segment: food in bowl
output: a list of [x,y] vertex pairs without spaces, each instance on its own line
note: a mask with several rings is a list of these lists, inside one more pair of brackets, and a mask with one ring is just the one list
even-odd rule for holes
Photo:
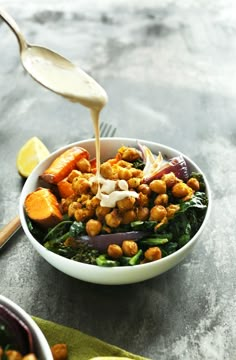
[[208,197],[205,180],[201,172],[196,169],[192,169],[180,153],[170,156],[161,151],[153,152],[143,141],[122,144],[122,139],[111,157],[108,152],[100,167],[100,172],[96,167],[96,161],[83,143],[67,148],[54,157],[39,174],[38,187],[25,196],[23,204],[26,215],[28,228],[34,238],[45,248],[53,253],[74,261],[100,267],[132,267],[160,261],[183,248],[198,232],[205,218],[208,207]]
[[34,353],[33,340],[31,332],[26,324],[19,319],[16,315],[5,306],[0,304],[0,358],[7,358],[14,356],[20,358],[26,359],[30,356],[32,360],[38,359]]
[[0,359],[11,359],[34,360],[40,359],[41,360],[53,360],[52,354],[49,346],[42,332],[34,321],[23,309],[5,296],[0,295]]

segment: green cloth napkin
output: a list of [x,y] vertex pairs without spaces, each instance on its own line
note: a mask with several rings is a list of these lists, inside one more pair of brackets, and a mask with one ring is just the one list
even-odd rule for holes
[[85,334],[78,330],[71,328],[49,321],[39,318],[33,317],[34,320],[38,325],[44,334],[50,346],[59,343],[66,343],[68,347],[69,360],[88,360],[91,358],[98,356],[109,356],[126,357],[131,359],[142,360],[148,360],[145,358],[128,352],[116,346],[107,343],[100,340],[96,338]]

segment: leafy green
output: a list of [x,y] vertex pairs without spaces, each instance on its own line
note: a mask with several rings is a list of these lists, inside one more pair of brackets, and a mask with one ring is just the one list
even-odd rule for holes
[[129,261],[129,265],[133,266],[139,264],[141,259],[143,255],[143,250],[141,249],[139,249],[137,253],[132,257],[131,257]]
[[97,265],[95,264],[97,263],[96,260],[99,255],[100,255],[98,251],[94,249],[89,248],[87,245],[88,244],[81,244],[79,248],[77,249],[76,253],[72,258],[73,260],[84,263]]
[[164,246],[160,245],[159,248],[161,249],[162,253],[162,257],[165,257],[175,252],[178,248],[178,243],[174,242],[170,242],[163,245]]
[[[179,204],[179,209],[171,219],[165,224],[160,227],[156,227],[158,221],[134,221],[129,224],[121,225],[112,231],[114,233],[134,231],[142,231],[146,233],[145,237],[138,241],[139,252],[133,257],[122,256],[119,260],[112,259],[106,254],[102,254],[93,249],[83,242],[77,239],[82,235],[86,235],[85,223],[74,221],[66,216],[62,219],[64,220],[51,229],[45,231],[29,219],[26,220],[30,231],[47,249],[67,258],[80,262],[106,267],[132,265],[138,264],[143,258],[143,252],[150,247],[157,246],[162,250],[162,257],[168,256],[183,246],[193,237],[200,227],[203,221],[208,204],[208,199],[206,193],[204,192],[205,188],[204,180],[201,174],[192,173],[191,177],[196,177],[200,184],[200,191],[195,192],[191,199],[187,201],[183,201],[174,197],[170,190],[168,190],[169,203],[175,204]],[[152,201],[154,201],[154,193]]]
[[49,230],[45,237],[44,236],[43,242],[49,241],[51,240],[55,241],[59,241],[60,238],[64,236],[65,232],[68,232],[71,225],[72,225],[73,221],[69,220],[64,220],[56,225],[56,226]]
[[207,199],[205,193],[201,192],[196,192],[190,200],[183,202],[180,203],[180,209],[178,213],[185,212],[190,208],[206,209],[207,207]]
[[173,238],[178,244],[179,248],[185,245],[194,235],[200,227],[204,217],[207,206],[207,198],[204,192],[196,192],[190,200],[184,202],[180,202],[180,209],[175,215],[169,222],[166,228],[173,234]]
[[109,259],[109,257],[105,254],[103,254],[99,256],[96,259],[96,263],[98,266],[107,267],[111,267],[118,266],[120,265],[118,261]]
[[11,342],[11,337],[8,331],[6,326],[4,324],[0,323],[0,346],[4,348],[10,344]]
[[132,163],[132,164],[134,168],[138,169],[143,170],[145,166],[145,164],[142,159],[138,159],[136,160]]
[[57,224],[54,228],[50,229],[46,236],[43,238],[44,245],[47,249],[57,253],[63,256],[69,257],[70,255],[68,254],[72,254],[73,257],[75,253],[73,249],[70,250],[69,247],[63,247],[63,243],[70,237],[76,238],[79,234],[84,233],[85,229],[85,225],[81,222],[73,221],[69,220],[65,220]]
[[[169,240],[167,237],[157,236],[151,236],[147,238],[144,238],[146,239],[140,241],[140,245],[153,246],[157,246],[162,245],[170,241]],[[171,236],[172,238],[172,235]]]
[[130,227],[134,230],[139,231],[139,230],[143,231],[148,230],[146,231],[152,230],[153,232],[155,225],[156,227],[157,223],[156,221],[135,221],[130,223]]
[[45,231],[44,231],[35,223],[31,220],[30,220],[28,216],[26,216],[26,220],[28,228],[32,235],[41,243],[43,242],[43,239],[45,235]]
[[196,178],[198,181],[200,185],[200,191],[204,192],[206,187],[205,184],[203,176],[201,173],[192,172],[190,176],[191,177]]
[[132,258],[127,256],[123,256],[119,258],[119,262],[121,266],[129,266],[130,265],[129,262],[131,259]]
[[81,222],[74,221],[71,225],[69,230],[69,234],[70,236],[75,238],[84,233],[85,233],[85,224]]
[[47,249],[57,254],[67,258],[71,259],[77,254],[77,250],[69,246],[65,246],[64,244],[54,243],[55,244],[46,243],[45,246]]

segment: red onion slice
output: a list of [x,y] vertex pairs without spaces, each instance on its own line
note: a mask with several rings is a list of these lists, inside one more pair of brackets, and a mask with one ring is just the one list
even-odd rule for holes
[[170,160],[169,162],[165,164],[165,165],[155,172],[147,176],[143,179],[143,182],[148,184],[149,183],[153,180],[161,178],[163,175],[172,172],[180,179],[186,182],[189,177],[189,174],[187,165],[183,157],[183,156],[180,155],[171,159]]
[[29,353],[34,353],[33,338],[31,332],[27,325],[14,313],[5,306],[4,305],[0,305],[0,324],[3,324],[6,328],[8,332],[12,339],[12,345],[17,347],[16,348],[15,350],[18,350],[21,354],[25,355]]
[[140,231],[131,231],[129,232],[114,233],[108,234],[103,234],[91,237],[92,236],[83,235],[77,238],[76,240],[89,243],[88,244],[88,245],[97,250],[102,252],[107,250],[107,249],[110,244],[114,244],[121,245],[124,240],[132,240],[137,241],[143,238],[149,234],[148,232]]

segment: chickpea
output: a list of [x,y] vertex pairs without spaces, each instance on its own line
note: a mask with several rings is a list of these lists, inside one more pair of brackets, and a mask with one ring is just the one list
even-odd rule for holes
[[130,169],[132,166],[133,165],[129,162],[123,160],[119,160],[117,163],[118,166],[124,168]]
[[158,194],[154,201],[155,206],[156,205],[160,205],[167,206],[168,202],[168,195],[166,194]]
[[166,218],[167,212],[167,211],[165,207],[161,205],[155,205],[150,211],[150,215],[149,219],[155,221],[161,221],[165,216]]
[[132,168],[131,170],[133,178],[134,177],[136,177],[141,179],[142,177],[143,179],[143,171],[140,169]]
[[144,221],[148,219],[149,217],[149,211],[148,207],[138,207],[137,210],[137,220]]
[[189,191],[188,195],[187,195],[183,198],[182,199],[183,201],[187,201],[191,199],[194,193],[194,190],[190,188],[192,190],[190,191]]
[[89,236],[95,236],[99,234],[101,232],[102,228],[102,223],[100,221],[92,219],[90,219],[86,224],[86,231]]
[[123,213],[122,214],[122,218],[121,223],[124,224],[129,224],[134,221],[136,220],[136,212],[133,210],[128,210]]
[[155,224],[154,231],[156,231],[165,224],[169,223],[168,222],[168,219],[166,215],[165,217],[163,217],[161,221],[156,225]]
[[104,224],[103,225],[103,231],[107,234],[111,234],[112,232],[111,228]]
[[94,174],[92,173],[82,173],[81,176],[81,178],[89,180],[91,177],[94,177]]
[[122,249],[119,245],[115,244],[110,244],[108,247],[107,252],[110,257],[116,259],[120,258],[123,254],[123,250]]
[[166,185],[165,181],[161,180],[153,180],[149,185],[149,186],[151,190],[152,191],[159,194],[163,194],[166,193]]
[[82,178],[77,177],[73,179],[72,184],[72,188],[75,192],[77,194],[87,194],[90,190],[90,185],[89,181],[83,178]]
[[72,183],[72,182],[75,177],[79,177],[81,176],[81,172],[77,170],[72,170],[70,174],[69,174],[67,178],[68,182]]
[[188,185],[182,182],[178,183],[176,183],[172,188],[172,193],[174,197],[178,198],[182,198],[188,195],[192,190]]
[[113,173],[111,164],[108,162],[104,162],[106,163],[101,164],[100,168],[100,172],[101,176],[107,179],[112,179]]
[[121,179],[128,180],[132,178],[132,174],[131,170],[127,169],[128,168],[123,168],[121,167],[118,172],[118,178]]
[[162,253],[160,248],[158,247],[151,247],[145,251],[144,255],[145,259],[149,262],[158,260],[162,258]]
[[132,240],[124,240],[122,243],[122,249],[125,256],[131,257],[135,255],[138,251],[138,246],[136,242]]
[[7,357],[8,360],[22,360],[22,356],[18,351],[12,350],[8,350],[4,353],[6,353]]
[[81,204],[77,202],[72,202],[68,207],[68,216],[70,217],[74,216],[75,211],[81,208]]
[[93,205],[92,207],[92,203],[91,199],[89,199],[85,201],[85,207],[88,209],[94,209]]
[[78,243],[76,241],[73,237],[68,237],[64,242],[64,246],[69,247],[76,248],[78,247]]
[[127,148],[127,146],[122,146],[118,149],[118,153],[117,153],[120,157],[121,159],[122,155]]
[[74,214],[74,216],[77,222],[78,221],[84,222],[90,219],[94,214],[94,210],[90,209],[82,208],[81,209],[77,209]]
[[37,360],[36,356],[32,353],[29,354],[24,356],[22,360]]
[[147,195],[146,195],[141,192],[139,194],[139,198],[137,200],[138,205],[141,207],[148,207],[149,203],[149,199]]
[[178,210],[179,212],[180,206],[181,205],[175,204],[171,204],[166,208],[167,214],[167,218],[172,218],[175,214]]
[[140,152],[135,148],[127,147],[123,147],[119,149],[119,151],[121,154],[123,159],[127,161],[132,162],[136,160],[141,157]]
[[191,178],[187,181],[187,185],[193,189],[194,191],[198,191],[200,189],[200,185],[198,180],[197,179],[192,177],[193,178]]
[[131,177],[133,178],[128,179],[127,183],[128,182],[129,189],[135,189],[139,187],[141,181],[142,180],[136,177]]
[[57,344],[53,346],[52,345],[51,350],[53,357],[54,360],[67,360],[68,356],[68,352],[67,345],[65,344]]
[[177,183],[181,181],[181,180],[177,178],[175,174],[173,172],[169,172],[171,173],[165,174],[163,175],[161,179],[166,183],[167,188],[171,188],[172,187]]
[[118,200],[116,204],[118,208],[121,212],[124,211],[126,211],[132,209],[134,205],[136,200],[135,199],[134,197],[130,196],[127,197],[121,200]]
[[[60,205],[60,209],[63,214],[68,213],[69,204],[70,204],[67,200],[67,199],[62,198],[61,201]],[[1,360],[1,357],[0,359]]]
[[138,191],[143,193],[144,194],[148,196],[151,195],[151,190],[147,184],[142,184],[138,187]]
[[112,212],[111,212],[106,215],[105,216],[105,221],[108,226],[112,228],[115,228],[119,226],[121,222],[122,219],[118,213],[119,212],[115,209],[113,209]]
[[91,201],[91,195],[89,194],[82,194],[77,200],[77,202],[81,203],[83,206],[86,206],[86,204],[90,199]]
[[84,212],[82,208],[78,209],[73,213],[75,214],[73,214],[75,219],[77,220],[75,221],[82,221],[86,220],[83,218],[87,218],[84,216]]
[[120,167],[116,164],[115,163],[112,167],[112,177],[109,179],[114,180],[119,180],[118,173],[120,169]]
[[98,191],[98,183],[96,182],[92,182],[91,186],[91,190],[92,194],[96,195]]
[[111,208],[107,207],[103,207],[99,205],[96,209],[95,211],[96,213],[97,218],[102,221],[105,217],[105,215],[107,215],[111,210]]
[[79,170],[83,173],[90,173],[91,171],[91,166],[90,161],[85,158],[83,158],[79,160],[76,164],[76,165],[78,169]]
[[98,199],[95,195],[93,198],[92,196],[91,203],[91,207],[95,209],[96,208],[100,205],[100,199]]

